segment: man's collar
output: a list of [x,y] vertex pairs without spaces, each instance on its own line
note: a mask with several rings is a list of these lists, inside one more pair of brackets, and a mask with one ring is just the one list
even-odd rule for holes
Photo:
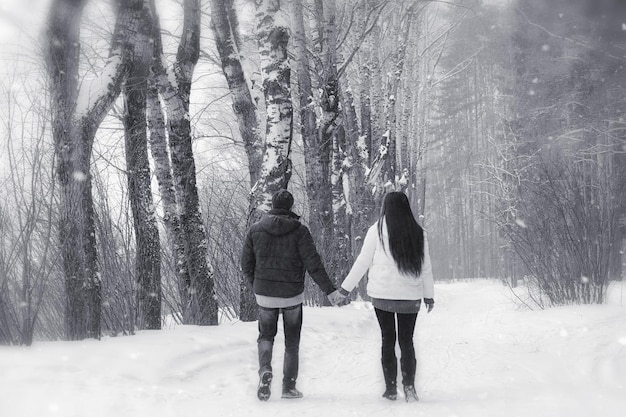
[[275,215],[282,215],[291,217],[297,219],[301,219],[299,218],[301,217],[294,213],[290,210],[282,209],[273,209],[269,210],[268,214]]

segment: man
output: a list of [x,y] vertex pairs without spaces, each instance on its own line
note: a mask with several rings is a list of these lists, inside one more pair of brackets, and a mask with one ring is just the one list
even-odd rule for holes
[[300,223],[299,216],[291,211],[294,201],[292,194],[288,191],[283,189],[274,194],[272,200],[272,208],[264,218],[250,227],[242,250],[241,265],[244,275],[254,292],[259,309],[258,325],[259,331],[258,343],[259,373],[260,380],[257,393],[258,398],[263,401],[268,400],[271,394],[272,368],[271,364],[274,339],[277,333],[278,316],[282,312],[285,341],[282,393],[282,398],[302,398],[302,393],[295,387],[298,374],[300,336],[302,324],[302,304],[304,300],[304,290],[305,270],[309,273],[315,282],[326,294],[333,305],[339,304],[343,299],[328,277],[308,228]]

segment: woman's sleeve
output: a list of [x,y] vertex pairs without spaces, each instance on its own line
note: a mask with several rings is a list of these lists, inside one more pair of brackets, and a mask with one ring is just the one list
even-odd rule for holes
[[353,290],[362,278],[371,265],[377,244],[378,235],[377,224],[374,224],[368,231],[365,237],[362,248],[349,273],[343,282],[341,286],[345,291],[349,292]]
[[423,281],[424,287],[423,285],[424,291],[423,297],[426,298],[434,299],[434,281],[430,259],[429,251],[429,247],[427,239],[426,233],[424,233],[424,258],[422,266],[421,277]]

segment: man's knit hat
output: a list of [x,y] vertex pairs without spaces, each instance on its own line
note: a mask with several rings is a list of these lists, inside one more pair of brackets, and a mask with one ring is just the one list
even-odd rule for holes
[[275,193],[272,198],[272,208],[276,209],[280,209],[289,210],[291,209],[294,203],[294,199],[291,193],[287,189],[282,189]]

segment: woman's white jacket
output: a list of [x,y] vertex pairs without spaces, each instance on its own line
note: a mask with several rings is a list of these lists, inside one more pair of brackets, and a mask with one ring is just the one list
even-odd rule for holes
[[416,300],[424,298],[434,298],[434,285],[426,233],[424,233],[424,260],[422,266],[421,274],[417,276],[400,272],[389,250],[389,241],[386,222],[383,222],[382,235],[383,233],[384,249],[379,238],[378,227],[378,221],[368,229],[362,248],[349,273],[340,287],[349,292],[352,291],[368,270],[367,294],[372,298],[399,300]]

